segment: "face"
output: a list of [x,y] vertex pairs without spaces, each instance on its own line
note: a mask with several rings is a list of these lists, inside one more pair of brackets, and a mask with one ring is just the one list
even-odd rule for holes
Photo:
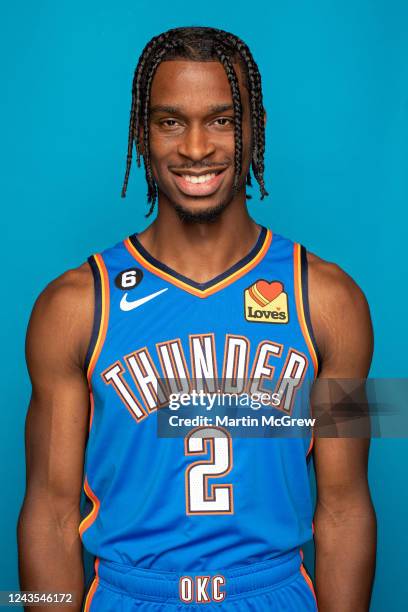
[[243,158],[238,191],[233,191],[234,173],[234,113],[230,85],[223,66],[217,61],[199,62],[184,60],[163,61],[159,66],[152,82],[150,106],[150,155],[153,174],[158,187],[160,200],[164,200],[174,207],[184,219],[206,221],[218,216],[236,197],[245,200],[245,183],[250,161],[250,124],[249,99],[240,66],[234,65],[239,81],[243,115],[242,126]]

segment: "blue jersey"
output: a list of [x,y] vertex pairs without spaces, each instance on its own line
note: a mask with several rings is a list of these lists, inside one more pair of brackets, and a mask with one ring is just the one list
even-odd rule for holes
[[[90,430],[86,453],[84,487],[89,506],[79,529],[85,548],[97,558],[155,571],[194,572],[236,567],[266,561],[300,547],[312,537],[312,507],[308,474],[313,437],[311,429],[303,436],[234,435],[225,409],[218,422],[211,421],[213,413],[206,407],[207,420],[194,421],[194,408],[189,411],[183,435],[159,435],[160,417],[169,413],[169,396],[177,397],[176,391],[190,392],[197,380],[209,398],[220,381],[229,381],[228,391],[238,390],[239,380],[248,379],[258,390],[269,386],[281,400],[273,415],[295,415],[298,390],[317,375],[318,359],[310,323],[307,298],[307,264],[305,248],[262,227],[257,243],[249,254],[224,273],[205,283],[194,282],[155,259],[141,244],[136,234],[89,259],[95,282],[95,312],[93,333],[86,364],[91,398]],[[175,409],[167,419],[176,425],[180,417]]]

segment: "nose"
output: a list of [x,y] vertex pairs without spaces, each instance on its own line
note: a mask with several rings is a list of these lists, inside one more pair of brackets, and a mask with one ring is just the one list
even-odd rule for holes
[[209,135],[203,126],[197,125],[190,125],[188,129],[184,132],[183,137],[178,146],[178,153],[182,156],[194,162],[198,162],[206,158],[215,152],[215,146],[209,137]]

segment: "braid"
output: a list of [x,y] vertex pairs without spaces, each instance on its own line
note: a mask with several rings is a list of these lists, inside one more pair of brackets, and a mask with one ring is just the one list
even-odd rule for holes
[[161,45],[170,36],[170,32],[166,32],[153,38],[144,48],[139,58],[138,64],[134,75],[132,87],[132,100],[130,116],[127,158],[126,171],[121,196],[125,198],[132,160],[133,142],[135,142],[137,151],[137,164],[140,168],[140,147],[139,136],[140,116],[141,82],[146,64],[154,49]]
[[144,105],[142,109],[143,125],[143,138],[144,160],[146,180],[148,185],[148,201],[151,205],[147,215],[148,216],[153,212],[157,195],[157,188],[154,179],[150,161],[150,156],[149,143],[150,139],[149,134],[149,113],[151,86],[154,75],[163,58],[169,50],[177,46],[177,41],[165,41],[162,45],[150,66],[144,87]]
[[268,194],[265,188],[264,177],[265,128],[264,121],[264,110],[262,96],[261,75],[248,46],[240,39],[229,34],[229,42],[238,52],[244,61],[246,66],[249,89],[249,94],[251,110],[251,121],[253,145],[252,146],[252,167],[256,179],[260,186],[262,200]]
[[136,96],[134,120],[134,137],[137,148],[137,159],[138,167],[140,167],[140,151],[139,130],[141,115],[140,109],[141,107],[141,103],[142,83],[145,71],[145,67],[149,60],[155,49],[160,48],[170,36],[170,32],[168,31],[153,38],[145,47],[139,59],[138,66],[135,73],[136,77],[136,82],[134,82],[134,87]]
[[242,167],[242,106],[237,76],[230,60],[220,45],[213,48],[223,66],[230,84],[233,102],[234,114],[234,138],[235,142],[234,163],[235,170],[234,183],[234,190],[238,189],[238,182]]
[[[132,99],[130,117],[129,126],[128,143],[126,163],[126,169],[124,181],[122,189],[121,197],[125,197],[126,193],[127,187],[130,171],[132,159],[132,154],[134,137],[135,129],[135,112],[136,106],[135,93],[135,89],[136,73],[135,75],[132,88]],[[140,165],[139,152],[138,150],[138,166]]]
[[[265,130],[261,77],[258,67],[248,46],[239,38],[230,33],[218,29],[201,27],[171,29],[151,39],[142,51],[134,75],[132,87],[132,98],[130,115],[125,175],[121,195],[125,198],[131,166],[134,142],[136,146],[137,164],[140,168],[141,145],[143,144],[143,158],[148,189],[147,197],[150,208],[146,216],[152,215],[157,197],[157,189],[151,166],[149,146],[149,112],[152,81],[159,64],[166,59],[188,59],[192,61],[218,60],[223,66],[230,85],[234,112],[234,190],[237,190],[242,169],[243,144],[242,139],[242,104],[237,75],[232,63],[241,61],[245,71],[250,104],[251,142],[251,165],[255,178],[259,185],[262,199],[267,195],[264,178]],[[246,179],[246,186],[252,187],[251,174],[249,169]]]

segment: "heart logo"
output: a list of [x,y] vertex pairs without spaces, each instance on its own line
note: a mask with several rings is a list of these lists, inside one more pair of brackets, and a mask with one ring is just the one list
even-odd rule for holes
[[277,297],[281,294],[284,288],[282,282],[276,281],[268,282],[264,280],[260,280],[250,287],[249,292],[251,296],[259,305],[263,307],[270,303]]

